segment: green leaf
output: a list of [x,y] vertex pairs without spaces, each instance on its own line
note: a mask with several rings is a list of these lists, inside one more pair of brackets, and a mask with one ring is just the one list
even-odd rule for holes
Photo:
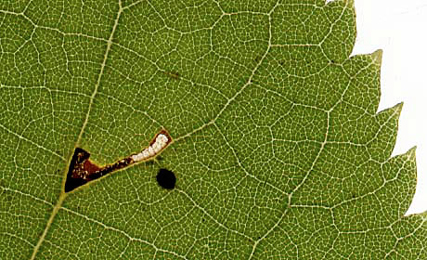
[[[356,34],[353,1],[340,0],[326,4],[324,0],[240,1],[72,1],[23,0],[0,2],[0,218],[0,259],[360,259],[427,259],[425,214],[404,217],[415,190],[416,178],[415,149],[390,159],[395,142],[401,104],[378,113],[381,52],[350,57]],[[109,165],[143,150],[161,129],[166,129],[174,141],[156,159],[132,165],[65,193],[64,188],[67,173],[75,148],[83,148],[91,154],[91,160],[100,166]],[[174,190],[164,189],[157,184],[156,175],[161,167],[172,171],[177,179]]]

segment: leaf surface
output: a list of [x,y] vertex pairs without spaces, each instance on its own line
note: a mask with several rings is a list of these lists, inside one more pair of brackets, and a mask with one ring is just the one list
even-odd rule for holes
[[[326,3],[322,0],[242,1],[67,1],[25,0],[0,2],[0,163],[0,259],[362,259],[427,259],[425,214],[403,217],[414,194],[416,182],[415,149],[390,159],[394,147],[401,104],[379,113],[381,50],[369,55],[350,56],[356,35],[354,6],[350,0]],[[156,159],[130,166],[66,193],[64,187],[70,161],[77,146],[90,152],[92,161],[99,165],[108,165],[142,150],[161,129],[166,129],[174,141]],[[175,189],[164,189],[157,184],[156,175],[160,168],[166,168],[176,175]]]

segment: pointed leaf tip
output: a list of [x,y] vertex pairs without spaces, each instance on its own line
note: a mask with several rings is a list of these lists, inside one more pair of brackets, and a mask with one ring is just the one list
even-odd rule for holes
[[399,118],[403,107],[404,102],[399,102],[401,103],[398,103],[392,107],[387,108],[378,112],[379,113],[387,113],[393,116],[394,117]]
[[406,152],[406,156],[410,159],[411,159],[415,160],[416,156],[416,152],[417,146],[415,146],[411,148]]
[[395,113],[397,113],[399,118],[404,104],[404,102],[401,102],[397,104],[391,109],[395,110]]
[[370,55],[374,63],[378,65],[379,66],[381,66],[382,60],[383,50],[380,49],[374,52]]

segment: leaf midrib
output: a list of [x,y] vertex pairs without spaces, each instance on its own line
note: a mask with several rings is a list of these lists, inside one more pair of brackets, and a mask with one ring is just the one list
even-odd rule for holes
[[[75,143],[74,150],[80,143],[87,124],[89,120],[90,113],[92,108],[93,102],[98,92],[98,90],[105,67],[106,63],[113,41],[114,34],[117,28],[120,17],[123,11],[121,0],[119,0],[118,5],[119,5],[119,9],[117,13],[116,18],[109,37],[107,42],[107,46],[104,55],[104,57],[98,77],[93,91],[89,101],[89,104],[85,119],[83,123],[79,134],[77,139]],[[36,245],[31,256],[30,260],[34,260],[37,254],[39,249],[45,238],[55,217],[62,206],[62,204],[67,196],[64,189],[67,171],[64,171],[65,173],[61,187],[61,192],[57,202],[53,209],[45,228]],[[68,160],[69,163],[72,154]]]

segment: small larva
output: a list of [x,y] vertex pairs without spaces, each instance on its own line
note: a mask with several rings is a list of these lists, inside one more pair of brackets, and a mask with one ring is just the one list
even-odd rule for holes
[[163,131],[158,134],[153,142],[146,148],[141,152],[130,157],[133,161],[134,162],[139,162],[155,156],[161,151],[169,144],[171,140],[166,131]]

